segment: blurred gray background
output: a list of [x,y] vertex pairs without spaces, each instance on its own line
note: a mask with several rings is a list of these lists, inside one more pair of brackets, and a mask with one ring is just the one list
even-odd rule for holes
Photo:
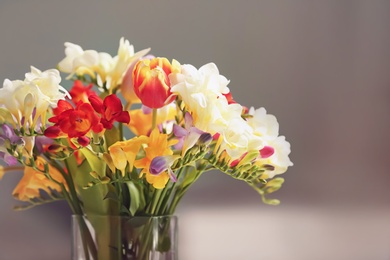
[[[215,0],[180,1],[176,0],[156,1],[137,0],[117,1],[21,1],[1,0],[0,5],[0,79],[23,79],[31,64],[42,70],[53,68],[64,56],[64,42],[69,41],[80,45],[84,48],[116,54],[120,37],[125,36],[137,51],[151,46],[153,55],[177,59],[181,64],[190,63],[197,67],[215,61],[221,73],[231,80],[229,86],[236,101],[247,106],[264,107],[278,118],[281,134],[286,136],[292,147],[291,158],[295,165],[284,174],[286,181],[281,190],[273,195],[283,203],[276,207],[262,204],[260,197],[244,183],[232,179],[218,172],[207,173],[194,185],[180,205],[177,213],[180,218],[180,260],[203,259],[276,259],[390,259],[390,180],[389,165],[390,57],[390,1],[316,1],[306,0],[284,1],[251,1]],[[15,213],[11,208],[17,203],[10,194],[21,176],[21,172],[6,175],[0,183],[0,259],[70,259],[70,212],[65,203],[57,203]]]

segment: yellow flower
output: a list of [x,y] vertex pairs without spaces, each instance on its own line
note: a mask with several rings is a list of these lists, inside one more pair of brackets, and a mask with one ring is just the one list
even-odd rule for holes
[[140,175],[141,178],[145,173],[147,182],[153,185],[157,189],[163,189],[170,178],[168,173],[165,171],[157,175],[150,174],[149,168],[150,170],[150,165],[153,159],[158,156],[167,155],[172,155],[173,151],[169,147],[177,142],[176,140],[167,141],[168,134],[161,134],[158,129],[154,129],[151,134],[148,141],[147,146],[144,150],[145,150],[145,157],[141,159],[135,161],[134,164],[137,168],[142,168]]
[[142,144],[147,143],[149,138],[146,136],[138,136],[140,137],[135,137],[129,140],[117,142],[112,145],[108,149],[113,163],[115,168],[120,169],[123,175],[128,162],[131,171],[137,154],[140,149]]
[[[137,109],[129,111],[131,120],[128,126],[133,133],[138,136],[143,135],[148,135],[152,127],[152,113],[145,114],[142,109]],[[156,124],[158,125],[168,121],[174,120],[177,113],[176,105],[172,103],[157,110],[157,115]]]
[[[41,172],[34,169],[30,167],[25,167],[24,175],[18,184],[15,188],[13,192],[13,196],[17,199],[22,201],[26,201],[40,196],[40,189],[50,194],[52,189],[61,193],[61,187],[57,184],[49,179]],[[59,171],[50,165],[49,166],[49,173],[52,178],[58,182],[66,184],[64,178]],[[35,162],[36,166],[43,171],[44,167],[45,161],[42,157],[38,157]]]

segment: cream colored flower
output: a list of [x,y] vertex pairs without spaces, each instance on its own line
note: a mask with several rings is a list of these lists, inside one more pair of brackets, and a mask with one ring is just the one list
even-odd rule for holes
[[279,136],[279,125],[275,116],[266,113],[266,111],[263,107],[255,110],[252,107],[248,113],[253,116],[246,120],[253,130],[255,135],[261,137],[264,143],[264,146],[268,146],[274,148],[274,153],[270,157],[264,158],[259,158],[256,164],[261,165],[265,164],[272,165],[275,169],[272,171],[267,171],[268,178],[273,178],[275,175],[284,173],[288,167],[293,165],[288,155],[289,155],[291,151],[289,142],[286,141],[284,136]]
[[273,138],[278,136],[279,132],[279,125],[275,116],[266,113],[266,112],[265,108],[260,108],[255,110],[253,107],[249,109],[249,114],[253,117],[249,117],[247,120],[248,124],[252,127],[253,130],[255,135],[260,136],[264,138],[271,137]]
[[222,114],[226,110],[227,106],[226,98],[222,95],[229,92],[227,85],[229,82],[224,76],[220,75],[218,69],[214,63],[210,63],[203,66],[198,70],[191,65],[182,65],[181,73],[172,73],[169,77],[171,84],[171,92],[180,96],[180,97],[184,102],[186,107],[191,113],[194,120],[194,125],[200,129],[207,132],[214,133],[208,128],[212,123],[224,121]]
[[3,86],[0,90],[0,106],[9,111],[13,118],[14,122],[9,122],[10,124],[31,129],[33,129],[37,123],[38,119],[45,123],[46,114],[49,107],[56,107],[58,100],[63,99],[67,96],[69,96],[68,92],[61,86],[59,84],[61,80],[58,70],[53,69],[42,72],[34,67],[31,67],[31,73],[26,73],[26,77],[24,81],[18,80],[11,81],[7,79],[4,81]]
[[84,51],[80,46],[66,41],[65,46],[65,52],[66,56],[58,65],[58,69],[63,72],[70,74],[69,78],[74,74],[80,75],[87,74],[94,78],[95,77],[93,68],[99,64],[99,55],[96,51],[92,50],[88,50]]
[[251,150],[260,150],[263,146],[263,140],[258,136],[254,135],[253,130],[245,120],[241,116],[243,108],[240,104],[228,104],[226,97],[222,94],[226,94],[230,92],[227,86],[229,82],[224,76],[220,75],[218,69],[215,64],[210,63],[203,66],[198,70],[191,65],[183,65],[181,73],[171,74],[170,78],[172,86],[171,91],[175,94],[179,95],[184,102],[186,107],[192,114],[194,125],[201,130],[209,133],[212,135],[218,133],[222,136],[223,140],[221,144],[221,148],[226,151],[232,159],[236,159],[245,153]]
[[246,153],[253,150],[260,150],[264,146],[263,141],[260,137],[254,135],[252,129],[245,120],[240,117],[238,118],[231,118],[226,128],[220,131],[220,135],[223,137],[223,141],[221,144],[221,148],[226,151],[228,155],[233,159],[231,160],[237,159]]
[[131,65],[142,57],[146,55],[151,49],[145,49],[135,53],[133,45],[130,45],[129,41],[121,37],[117,56],[113,58],[112,66],[109,70],[107,74],[107,78],[106,80],[110,82],[110,87],[115,87],[121,84],[126,73],[128,69]]
[[290,147],[290,143],[286,141],[284,136],[279,136],[272,140],[267,141],[267,145],[273,147],[274,149],[274,154],[271,156],[265,159],[260,159],[256,161],[256,164],[261,165],[259,166],[266,164],[274,166],[274,170],[270,172],[267,171],[269,179],[270,178],[271,178],[278,174],[282,174],[282,173],[286,172],[288,167],[293,165],[289,157],[289,155],[291,151]]
[[135,53],[133,45],[130,45],[129,41],[122,37],[120,40],[117,56],[113,57],[109,54],[104,52],[98,52],[94,50],[84,50],[78,45],[67,42],[65,44],[65,51],[66,57],[57,65],[60,71],[71,74],[67,77],[70,78],[75,74],[79,76],[84,75],[88,75],[97,81],[98,85],[103,86],[104,83],[107,88],[112,88],[121,84],[124,76],[131,64],[147,53],[151,49],[146,49]]

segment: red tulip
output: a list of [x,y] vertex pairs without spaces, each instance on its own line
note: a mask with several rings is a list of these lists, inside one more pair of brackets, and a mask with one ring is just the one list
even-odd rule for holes
[[151,108],[160,108],[172,102],[176,98],[172,94],[170,90],[170,82],[168,77],[171,73],[180,71],[180,64],[175,60],[172,61],[172,66],[166,58],[154,58],[150,60],[146,59],[138,61],[134,68],[133,73],[133,84],[135,93],[144,105]]

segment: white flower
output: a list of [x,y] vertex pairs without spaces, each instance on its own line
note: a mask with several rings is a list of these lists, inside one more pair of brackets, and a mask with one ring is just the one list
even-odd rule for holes
[[118,51],[118,55],[113,58],[112,66],[108,72],[107,78],[106,80],[110,82],[110,86],[113,87],[117,86],[121,84],[126,73],[130,66],[144,56],[150,51],[150,48],[142,50],[136,53],[134,51],[134,47],[130,44],[128,40],[126,40],[122,37],[120,40]]
[[221,148],[226,151],[232,160],[236,159],[240,157],[247,152],[255,150],[260,150],[263,146],[263,140],[259,137],[254,135],[252,128],[248,125],[246,121],[240,117],[239,117],[229,119],[227,127],[220,132],[221,136],[223,137],[223,141],[221,144]]
[[131,64],[148,53],[150,49],[147,49],[134,53],[134,47],[129,42],[122,37],[120,40],[117,56],[113,57],[109,54],[104,52],[98,52],[94,50],[84,50],[78,45],[67,42],[65,44],[65,51],[66,57],[58,64],[58,68],[62,71],[70,74],[68,78],[72,77],[75,74],[80,76],[86,74],[97,80],[97,83],[101,86],[106,83],[106,88],[111,88],[121,84],[124,76]]
[[184,102],[188,110],[191,111],[195,126],[204,131],[209,131],[208,126],[213,123],[224,121],[222,118],[222,113],[226,108],[227,105],[226,98],[222,95],[230,92],[227,86],[229,82],[224,76],[220,75],[218,69],[214,63],[210,63],[203,66],[198,70],[193,65],[182,65],[181,69],[181,73],[173,73],[169,75],[169,77],[171,84],[171,92],[179,95]]
[[26,77],[24,81],[19,80],[11,81],[7,79],[4,80],[3,86],[0,90],[0,105],[11,113],[15,122],[8,122],[14,125],[15,123],[20,127],[24,127],[32,129],[35,127],[39,119],[43,122],[45,122],[46,114],[49,107],[56,107],[58,100],[63,99],[70,94],[66,91],[63,87],[59,85],[61,78],[57,70],[53,69],[42,72],[34,67],[31,67],[31,73],[26,73]]
[[249,111],[249,115],[253,116],[247,119],[248,124],[252,127],[253,130],[255,135],[267,138],[267,136],[272,137],[277,137],[279,133],[279,125],[275,116],[266,113],[266,112],[265,108],[260,108],[255,110],[252,106]]
[[258,136],[254,135],[253,130],[248,123],[241,116],[243,108],[240,104],[228,104],[226,97],[222,94],[230,93],[227,86],[229,82],[224,76],[220,75],[218,70],[215,64],[210,63],[203,66],[198,70],[191,65],[183,65],[181,73],[173,74],[169,76],[172,85],[171,92],[179,95],[184,102],[186,107],[191,113],[194,120],[194,125],[199,129],[213,135],[219,133],[222,137],[221,149],[225,150],[232,159],[236,159],[245,153],[251,150],[260,150],[263,146],[263,140]]
[[93,50],[89,50],[85,51],[78,45],[66,41],[65,46],[65,52],[66,56],[58,65],[59,70],[63,72],[71,74],[70,77],[74,74],[81,75],[85,73],[94,78],[94,72],[93,68],[99,64],[99,54]]
[[26,73],[25,78],[25,83],[31,83],[39,88],[43,95],[45,100],[49,103],[51,107],[56,107],[59,100],[64,99],[67,95],[70,99],[70,96],[66,89],[60,85],[61,79],[60,72],[56,69],[50,69],[43,72],[36,68],[31,65],[31,73]]
[[293,165],[288,156],[291,152],[290,148],[290,144],[286,141],[284,136],[279,136],[279,125],[275,116],[266,113],[266,111],[263,107],[255,110],[252,107],[248,113],[253,116],[247,119],[248,123],[253,130],[254,135],[261,137],[263,141],[264,146],[268,146],[274,148],[274,153],[270,157],[264,158],[259,158],[256,163],[260,165],[268,164],[273,166],[275,170],[268,172],[267,170],[268,177],[271,178],[278,174],[282,174],[286,171],[288,167]]
[[287,169],[289,166],[293,166],[293,164],[290,159],[288,155],[289,155],[291,151],[290,147],[290,143],[286,141],[284,136],[280,136],[275,138],[272,140],[268,140],[266,144],[274,148],[274,154],[269,157],[265,159],[259,159],[255,164],[262,165],[266,164],[274,166],[274,170],[270,172],[267,172],[269,178],[273,178],[275,175],[284,173]]

